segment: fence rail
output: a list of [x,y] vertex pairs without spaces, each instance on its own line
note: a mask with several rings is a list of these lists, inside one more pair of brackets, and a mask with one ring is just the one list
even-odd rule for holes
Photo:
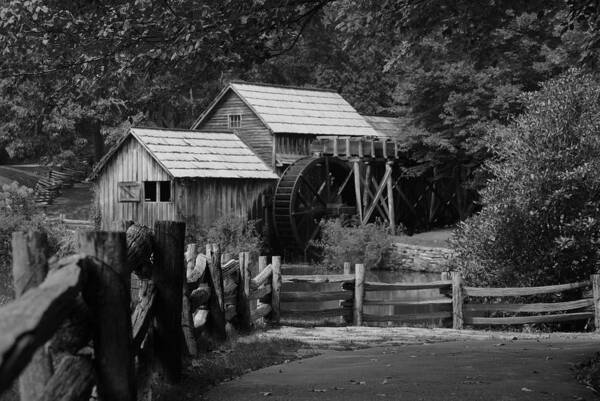
[[[208,335],[214,341],[225,340],[229,334],[228,323],[242,330],[249,330],[262,318],[278,322],[281,284],[280,257],[274,255],[269,265],[265,256],[259,257],[258,264],[250,262],[250,253],[242,252],[237,260],[223,254],[217,244],[207,246],[205,254],[198,254],[196,245],[191,244],[184,253],[185,223],[160,221],[155,224],[154,231],[130,222],[114,222],[111,232],[77,232],[77,254],[49,263],[46,258],[47,242],[42,233],[13,233],[13,269],[17,299],[0,308],[0,395],[18,377],[21,400],[88,400],[94,387],[100,400],[133,401],[140,394],[146,394],[156,377],[163,377],[172,382],[180,381],[184,346],[189,354],[196,355],[198,335]],[[132,287],[137,291],[132,301]]]
[[[419,283],[389,283],[365,281],[365,273],[363,265],[356,265],[355,274],[348,274],[350,263],[345,263],[345,274],[313,275],[298,275],[284,276],[284,284],[281,295],[281,307],[283,315],[288,317],[307,316],[314,318],[322,318],[343,316],[346,322],[358,325],[365,323],[393,323],[437,320],[447,325],[460,329],[466,324],[474,326],[511,325],[564,322],[589,319],[593,319],[596,329],[600,329],[600,286],[599,275],[592,275],[590,280],[558,285],[535,287],[487,288],[465,286],[459,273],[442,273],[442,280]],[[567,291],[581,291],[580,299],[559,302],[499,303],[493,301],[503,297],[526,297],[561,293]],[[383,294],[438,289],[441,298],[412,300],[394,299],[372,299],[367,295],[371,293]],[[392,313],[363,312],[366,308],[379,307]],[[336,308],[331,305],[335,302],[339,303]],[[289,287],[296,284],[301,287]],[[501,314],[513,314],[505,317]],[[396,312],[397,308],[404,311]],[[336,283],[341,285],[331,287]]]

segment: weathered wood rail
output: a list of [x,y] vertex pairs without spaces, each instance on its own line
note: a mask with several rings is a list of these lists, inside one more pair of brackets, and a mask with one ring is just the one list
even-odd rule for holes
[[187,275],[185,295],[189,298],[190,318],[195,332],[205,330],[218,340],[226,339],[233,326],[243,332],[249,331],[259,320],[266,317],[273,322],[279,322],[279,296],[281,285],[281,258],[273,255],[271,263],[267,265],[267,256],[260,256],[257,263],[252,263],[249,251],[240,253],[238,259],[234,259],[228,254],[222,254],[218,244],[207,244],[205,253],[199,253],[197,244],[189,244],[185,255],[187,270]]
[[[183,249],[184,223],[160,221],[155,226],[155,261],[152,278],[146,278],[145,292],[133,313],[130,312],[130,275],[140,271],[133,270],[127,262],[128,250],[125,232],[78,232],[77,245],[80,253],[58,260],[47,261],[44,235],[37,233],[13,233],[13,267],[16,289],[18,298],[0,309],[0,392],[5,391],[19,374],[21,400],[88,400],[94,386],[100,400],[136,400],[138,392],[150,383],[149,377],[156,369],[172,380],[177,381],[181,370],[180,319],[173,319],[173,306],[181,302],[182,266]],[[136,358],[151,362],[153,369],[135,363]],[[21,283],[33,283],[26,286]]]
[[[232,326],[247,332],[265,317],[274,322],[279,320],[279,295],[281,284],[280,257],[273,256],[270,265],[262,255],[256,263],[251,263],[249,252],[240,253],[238,260],[222,254],[217,243],[206,247],[206,253],[198,254],[196,245],[190,245],[184,254],[185,223],[158,221],[153,230],[127,222],[113,222],[114,232],[77,232],[78,254],[58,260],[47,258],[47,241],[42,233],[14,233],[13,238],[13,267],[17,299],[0,309],[0,395],[18,377],[21,400],[88,400],[93,391],[101,401],[147,399],[152,382],[161,376],[174,383],[181,379],[183,352],[196,355],[201,337],[207,334],[212,341],[226,340]],[[132,293],[132,281],[136,282]]]
[[[588,319],[594,323],[596,330],[600,329],[600,275],[592,275],[590,280],[581,282],[539,287],[495,288],[466,287],[459,272],[442,273],[441,280],[421,283],[386,283],[365,281],[364,265],[357,264],[353,275],[349,274],[349,263],[345,263],[345,274],[315,275],[285,275],[281,295],[281,314],[285,317],[306,317],[310,320],[321,318],[342,317],[345,323],[351,323],[355,325],[385,323],[405,323],[415,321],[441,320],[447,326],[459,329],[465,325],[479,326],[533,324],[542,323],[555,323]],[[417,300],[373,299],[366,295],[372,292],[379,293],[422,290],[437,289],[441,297]],[[525,303],[523,297],[536,296],[561,293],[567,291],[580,291],[580,298],[567,301]],[[386,306],[393,312],[385,314],[364,313],[365,308],[370,306]],[[517,297],[521,303],[504,302],[505,297]],[[419,311],[408,313],[404,312],[396,313],[397,308],[401,310],[415,309]],[[592,291],[582,291],[589,287]],[[330,303],[337,303],[334,308]]]

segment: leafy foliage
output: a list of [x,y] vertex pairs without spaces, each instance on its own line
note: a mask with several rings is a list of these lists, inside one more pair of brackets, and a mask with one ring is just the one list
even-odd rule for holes
[[480,214],[462,224],[454,240],[454,246],[458,253],[455,266],[462,270],[469,282],[482,285],[537,285],[563,283],[587,279],[600,268],[600,178],[597,173],[600,166],[600,85],[593,77],[575,69],[542,85],[542,89],[523,98],[527,111],[508,127],[496,130],[489,138],[496,157],[487,165],[493,177],[482,194],[483,208]]
[[263,247],[263,239],[256,229],[256,222],[234,215],[227,215],[219,218],[206,230],[196,230],[192,229],[188,231],[191,240],[201,244],[215,243],[220,245],[222,253],[230,253],[234,258],[241,252],[250,252],[253,260],[256,260],[260,254]]
[[54,252],[61,248],[63,236],[66,230],[57,224],[48,222],[44,213],[34,204],[33,190],[13,182],[11,185],[4,184],[0,193],[0,304],[4,303],[13,297],[13,288],[11,268],[11,243],[12,233],[16,231],[25,231],[32,230],[44,232],[48,234],[50,250]]
[[314,243],[315,247],[322,251],[322,263],[329,267],[340,268],[344,262],[357,263],[363,263],[367,269],[383,268],[385,255],[391,250],[392,238],[386,225],[380,222],[361,225],[353,221],[343,221],[339,218],[321,222],[321,239]]
[[37,157],[43,154],[54,155],[72,149],[78,139],[87,139],[97,158],[102,152],[101,133],[143,113],[143,124],[173,127],[188,127],[219,89],[224,71],[245,71],[254,64],[279,54],[293,44],[306,23],[331,0],[303,0],[284,2],[272,0],[227,0],[160,2],[144,0],[132,1],[112,0],[100,2],[23,0],[0,2],[0,113],[0,145],[12,146],[13,155],[20,157]]

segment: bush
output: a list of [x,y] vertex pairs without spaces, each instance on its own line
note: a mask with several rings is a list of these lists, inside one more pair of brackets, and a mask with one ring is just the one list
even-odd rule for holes
[[49,222],[45,214],[36,205],[34,201],[33,190],[24,186],[20,186],[15,182],[9,185],[3,185],[0,194],[0,304],[4,304],[14,297],[11,262],[11,240],[13,231],[22,231],[33,230],[46,232],[49,240],[50,251],[54,253],[62,249],[63,253],[68,251],[64,247],[64,237],[68,231],[61,225]]
[[544,84],[539,92],[528,94],[525,100],[526,112],[506,128],[493,132],[489,138],[495,157],[487,166],[494,177],[482,193],[482,212],[461,224],[452,242],[457,255],[453,262],[455,268],[460,269],[470,284],[497,286],[521,286],[546,285],[584,280],[597,271],[600,264],[600,136],[600,86],[592,76],[574,70]]
[[234,257],[241,252],[250,252],[252,260],[255,260],[261,252],[263,247],[263,242],[262,238],[256,229],[256,222],[252,220],[247,220],[241,217],[233,215],[228,215],[219,218],[205,231],[191,228],[188,232],[189,239],[200,244],[215,243],[219,244],[223,253],[229,253]]
[[315,247],[321,250],[323,256],[322,263],[332,268],[341,267],[344,262],[357,263],[363,263],[367,269],[383,268],[386,254],[391,250],[392,242],[392,237],[387,226],[380,222],[361,225],[353,220],[344,221],[340,218],[321,222],[321,240],[314,242]]

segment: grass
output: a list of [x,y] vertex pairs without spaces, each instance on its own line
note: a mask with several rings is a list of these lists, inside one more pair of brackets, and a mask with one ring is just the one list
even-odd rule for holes
[[154,389],[157,401],[180,400],[196,400],[212,386],[224,381],[228,381],[251,371],[297,359],[303,357],[301,350],[307,345],[298,341],[287,339],[259,339],[253,336],[249,336],[240,341],[233,340],[206,354],[201,354],[199,358],[187,360],[184,367],[183,379],[181,384],[175,386],[162,384],[157,385]]

